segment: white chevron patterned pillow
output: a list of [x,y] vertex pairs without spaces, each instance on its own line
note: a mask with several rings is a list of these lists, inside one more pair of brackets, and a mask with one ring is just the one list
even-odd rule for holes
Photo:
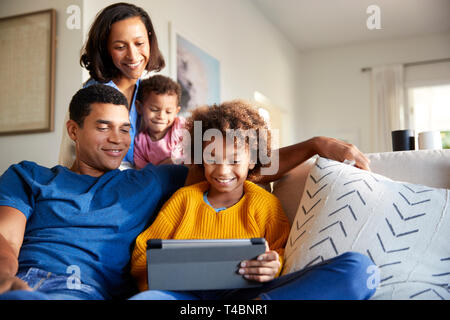
[[433,188],[425,186],[393,181],[385,177],[338,162],[318,157],[315,166],[311,169],[286,247],[283,275],[334,257],[348,251],[356,251],[369,256],[379,269],[379,285],[373,299],[450,299],[450,190]]

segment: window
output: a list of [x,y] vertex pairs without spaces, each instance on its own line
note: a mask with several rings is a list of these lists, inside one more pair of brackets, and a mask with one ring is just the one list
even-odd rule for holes
[[450,84],[445,85],[441,85],[421,87],[412,87],[408,89],[408,96],[409,106],[412,117],[412,123],[416,133],[433,130],[441,131],[443,148],[450,149]]

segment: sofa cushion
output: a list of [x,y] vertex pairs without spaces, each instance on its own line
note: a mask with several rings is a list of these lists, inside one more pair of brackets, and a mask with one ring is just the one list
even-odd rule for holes
[[[418,150],[414,151],[390,152],[366,154],[370,161],[370,167],[372,172],[386,176],[394,180],[398,180],[416,184],[421,184],[434,187],[450,189],[450,150]],[[295,217],[300,200],[308,174],[316,159],[316,155],[290,171],[279,180],[273,183],[273,193],[279,198],[285,212],[291,223]]]
[[425,150],[405,151],[365,154],[371,160],[370,167],[373,172],[389,177],[390,179],[404,181],[411,183],[425,185],[438,188],[445,188],[450,189],[450,149],[442,150]]
[[316,155],[296,167],[287,173],[280,179],[273,183],[273,193],[280,201],[287,217],[292,225],[297,211],[308,175],[316,160]]
[[355,251],[368,255],[378,267],[379,285],[373,299],[450,299],[449,283],[450,279],[450,249],[449,242],[450,221],[449,190],[434,188],[402,182],[397,182],[377,174],[361,170],[342,163],[318,157],[308,176],[304,190],[286,247],[283,275],[334,257],[348,251]]

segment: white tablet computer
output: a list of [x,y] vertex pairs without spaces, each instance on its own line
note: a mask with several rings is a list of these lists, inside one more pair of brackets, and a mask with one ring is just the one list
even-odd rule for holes
[[149,290],[181,290],[185,291],[196,290],[234,289],[261,286],[259,282],[247,280],[237,272],[241,261],[254,259],[265,251],[265,238],[254,238],[250,239],[224,239],[202,240],[171,240],[151,239],[147,241],[147,269]]

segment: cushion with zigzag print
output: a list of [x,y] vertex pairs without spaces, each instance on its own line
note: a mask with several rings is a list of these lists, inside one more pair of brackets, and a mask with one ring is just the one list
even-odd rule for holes
[[282,274],[287,274],[321,262],[349,251],[355,251],[367,255],[378,267],[377,291],[371,299],[450,299],[450,190],[434,188],[397,181],[335,161],[318,157],[309,174],[285,250],[285,263]]

